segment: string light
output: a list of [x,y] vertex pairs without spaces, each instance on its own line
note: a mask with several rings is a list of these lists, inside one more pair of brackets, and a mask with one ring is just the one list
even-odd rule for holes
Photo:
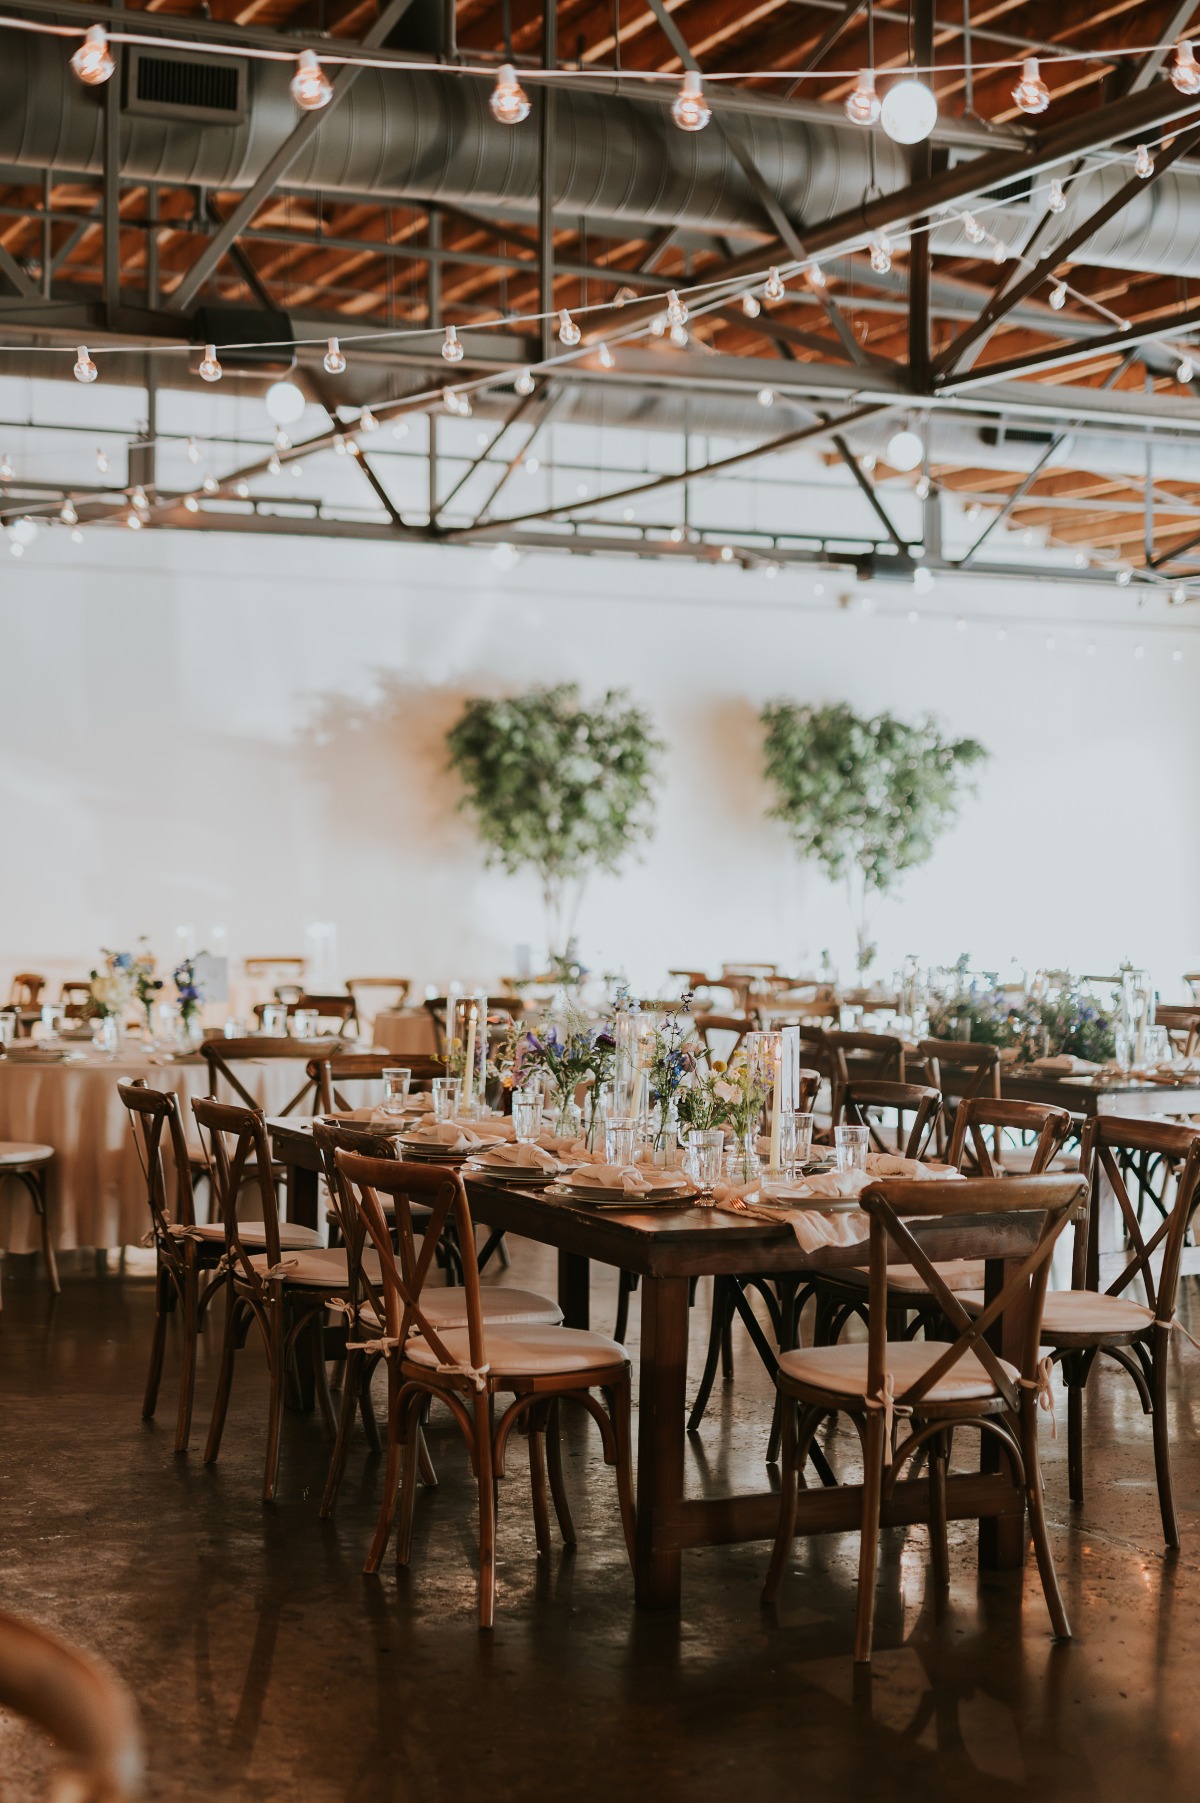
[[14,467],[6,452],[0,460],[0,482],[9,483],[14,477]]
[[529,99],[517,80],[514,67],[507,63],[500,66],[493,92],[489,99],[489,106],[493,117],[499,122],[506,125],[516,125],[522,123],[529,115],[531,109]]
[[203,491],[210,496],[218,494],[220,485],[216,478],[210,474],[203,478],[202,485]]
[[273,451],[268,461],[267,469],[269,474],[273,476],[281,475],[282,467],[281,461],[277,453]]
[[859,459],[860,465],[864,472],[868,474],[873,473],[877,464],[877,459],[873,453],[867,452]]
[[770,407],[774,404],[775,396],[774,391],[769,388],[763,388],[758,391],[757,399],[760,405],[764,407]]
[[442,401],[445,411],[457,416],[459,412],[459,398],[455,390],[445,387],[442,391]]
[[862,126],[874,125],[880,119],[881,103],[875,89],[874,70],[861,70],[854,89],[844,102],[844,112],[849,122]]
[[1127,566],[1122,566],[1117,570],[1115,579],[1118,586],[1126,587],[1130,584],[1132,577],[1132,570]]
[[247,499],[250,494],[249,484],[242,480],[235,485],[235,493],[239,499]]
[[985,229],[969,211],[963,215],[962,222],[964,234],[971,243],[977,244],[982,243],[987,234]]
[[769,268],[767,281],[764,286],[764,294],[768,300],[776,302],[781,301],[785,295],[785,287],[777,269],[773,266]]
[[559,311],[557,335],[560,343],[568,347],[572,347],[578,344],[581,338],[581,331],[579,327],[573,320],[568,310],[563,309]]
[[827,279],[824,271],[819,263],[814,262],[807,267],[805,274],[805,278],[811,288],[818,291],[824,289],[827,284]]
[[699,71],[689,70],[684,74],[679,91],[671,105],[671,116],[678,129],[694,133],[705,128],[711,119],[711,110],[704,96],[702,79]]
[[305,397],[300,388],[290,380],[279,380],[267,388],[264,398],[265,407],[269,417],[279,427],[295,424],[301,417],[305,409]]
[[668,292],[667,321],[672,326],[685,324],[689,316],[687,308],[680,300],[676,291],[672,290]]
[[128,514],[125,522],[128,528],[135,531],[142,529],[143,522],[139,514],[135,511]]
[[194,436],[190,436],[187,441],[186,457],[189,462],[194,465],[199,463],[201,456],[200,448]]
[[88,385],[96,381],[98,374],[97,368],[90,356],[86,345],[80,345],[77,349],[77,358],[73,368],[73,373],[77,381]]
[[289,449],[291,445],[291,440],[286,430],[281,427],[276,432],[274,436],[274,448],[278,451],[283,451]]
[[194,495],[190,494],[184,497],[183,506],[188,512],[194,514],[199,512],[200,506],[199,502]]
[[650,324],[650,331],[653,336],[658,337],[662,337],[666,330],[666,318],[665,314],[660,314],[654,316]]
[[73,503],[69,497],[64,500],[59,516],[61,522],[69,526],[76,526],[78,519],[78,515]]
[[742,308],[744,316],[749,319],[754,319],[760,316],[761,310],[761,304],[753,293],[747,292],[742,299]]
[[373,433],[379,429],[379,423],[370,407],[366,406],[361,410],[359,418],[359,429],[368,433]]
[[887,444],[887,462],[892,468],[904,472],[908,472],[918,467],[924,458],[925,448],[922,437],[909,426],[894,433]]
[[1040,114],[1047,110],[1050,100],[1049,89],[1040,77],[1038,59],[1032,57],[1024,60],[1020,79],[1012,91],[1012,98],[1022,112],[1033,115]]
[[871,240],[870,249],[870,264],[873,271],[879,274],[887,274],[891,268],[891,246],[885,235],[880,234]]
[[682,324],[676,324],[671,327],[669,336],[672,343],[681,348],[687,346],[689,339],[687,328]]
[[1068,295],[1068,290],[1065,282],[1059,281],[1051,289],[1048,297],[1050,306],[1056,310],[1061,310],[1065,305]]
[[205,354],[198,367],[198,373],[205,382],[212,384],[220,380],[223,373],[221,365],[217,357],[215,345],[207,344],[205,348]]
[[1056,213],[1060,213],[1066,209],[1066,198],[1062,182],[1057,178],[1051,180],[1047,204],[1050,211]]
[[917,498],[923,501],[928,498],[931,491],[931,481],[927,474],[921,474],[914,486],[914,492]]
[[615,367],[615,359],[611,350],[606,342],[601,342],[598,351],[598,361],[603,369],[610,370]]
[[1154,169],[1154,160],[1149,150],[1145,144],[1139,144],[1136,149],[1134,164],[1134,172],[1142,180],[1148,179],[1152,176]]
[[103,474],[109,473],[110,464],[109,458],[102,447],[97,449],[95,460],[95,465],[98,473]]
[[346,454],[347,444],[345,437],[340,431],[333,433],[332,447],[336,455],[343,456]]
[[1189,592],[1185,584],[1179,583],[1172,589],[1169,599],[1171,604],[1176,606],[1185,604],[1189,599]]
[[137,485],[132,489],[130,496],[131,502],[136,511],[142,513],[149,511],[149,502],[144,487]]
[[70,59],[70,64],[76,76],[87,85],[100,85],[110,79],[114,72],[114,61],[108,49],[107,35],[103,27],[95,25],[88,28],[82,43]]
[[338,339],[332,336],[328,341],[327,349],[323,361],[323,366],[326,372],[331,375],[337,375],[343,373],[346,368],[346,355],[341,351]]
[[520,371],[514,382],[514,388],[517,394],[523,397],[527,397],[533,393],[536,385],[535,379],[530,369],[525,368]]
[[457,363],[463,360],[464,354],[464,349],[457,336],[456,328],[452,325],[448,325],[445,330],[445,336],[441,351],[442,359],[448,363]]
[[1200,93],[1200,67],[1197,63],[1191,41],[1185,41],[1176,46],[1175,60],[1170,71],[1170,79],[1175,88],[1186,96],[1194,96]]
[[999,266],[1007,260],[1008,253],[1007,248],[1001,240],[994,238],[991,259],[993,264]]
[[402,418],[395,423],[392,428],[392,437],[398,440],[405,438],[408,434],[409,430],[408,422]]
[[328,104],[332,97],[332,85],[325,74],[315,53],[310,50],[305,50],[300,53],[290,87],[291,95],[297,106],[306,111],[319,110]]
[[912,144],[928,139],[937,122],[938,110],[936,98],[931,88],[916,77],[902,80],[889,88],[881,106],[881,120],[885,133],[897,143]]
[[1184,386],[1192,382],[1194,375],[1194,366],[1190,358],[1184,356],[1178,364],[1176,372],[1177,381]]

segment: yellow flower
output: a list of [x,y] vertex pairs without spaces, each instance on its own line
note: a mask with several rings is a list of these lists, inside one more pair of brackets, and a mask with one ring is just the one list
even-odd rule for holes
[[723,1074],[727,1068],[725,1060],[713,1060],[711,1066],[712,1071],[716,1074]]

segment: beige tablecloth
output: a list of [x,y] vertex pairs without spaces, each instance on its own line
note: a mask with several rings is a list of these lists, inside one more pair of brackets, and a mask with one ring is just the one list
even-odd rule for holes
[[373,1028],[373,1043],[376,1050],[392,1052],[414,1056],[433,1057],[437,1055],[433,1023],[425,1008],[407,1008],[402,1010],[384,1010],[375,1016]]
[[[197,1139],[187,1099],[208,1092],[207,1067],[200,1057],[156,1063],[138,1052],[107,1059],[89,1051],[58,1064],[21,1063],[0,1058],[0,1139],[38,1142],[52,1146],[57,1154],[48,1176],[55,1245],[59,1247],[116,1247],[139,1243],[150,1224],[145,1191],[127,1112],[117,1093],[117,1082],[143,1076],[150,1087],[174,1091],[184,1104],[189,1141]],[[283,1109],[305,1080],[304,1058],[238,1064],[238,1075],[268,1115]],[[41,1239],[23,1186],[12,1179],[0,1182],[0,1247],[19,1252],[36,1250]],[[202,1216],[208,1190],[205,1185],[196,1199]]]

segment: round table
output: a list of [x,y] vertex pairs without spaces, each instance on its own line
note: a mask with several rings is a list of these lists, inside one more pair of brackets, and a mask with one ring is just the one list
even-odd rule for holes
[[384,1010],[375,1016],[373,1027],[373,1046],[376,1051],[394,1052],[400,1055],[435,1057],[438,1051],[433,1022],[427,1010],[423,1008],[407,1008],[399,1010]]
[[[150,1226],[145,1188],[127,1112],[117,1092],[117,1082],[142,1077],[151,1088],[175,1091],[182,1103],[189,1142],[198,1141],[188,1099],[208,1092],[208,1067],[198,1055],[175,1058],[130,1051],[111,1058],[80,1047],[61,1062],[34,1062],[0,1057],[0,1139],[40,1142],[53,1147],[56,1155],[47,1182],[54,1245],[60,1249],[137,1245]],[[238,1064],[238,1075],[267,1115],[281,1111],[304,1082],[304,1057]],[[0,1182],[0,1249],[30,1253],[40,1247],[38,1225],[23,1189],[15,1182]],[[208,1187],[203,1186],[197,1199],[202,1214]]]

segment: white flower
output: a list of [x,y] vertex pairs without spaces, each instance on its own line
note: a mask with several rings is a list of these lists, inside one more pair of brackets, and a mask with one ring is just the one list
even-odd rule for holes
[[737,1103],[741,1098],[741,1091],[735,1086],[724,1081],[719,1081],[714,1084],[714,1094],[721,1100],[728,1103]]

